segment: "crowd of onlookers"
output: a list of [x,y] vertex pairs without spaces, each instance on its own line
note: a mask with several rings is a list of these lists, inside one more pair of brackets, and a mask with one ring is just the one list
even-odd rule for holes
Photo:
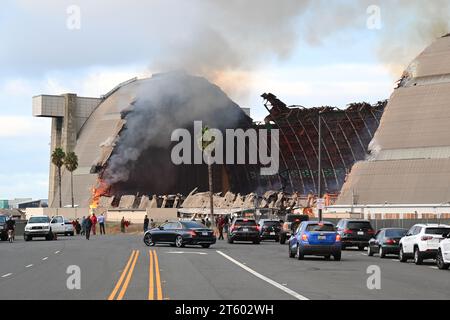
[[103,214],[97,217],[93,212],[90,216],[83,216],[80,223],[78,218],[72,221],[73,228],[77,235],[83,235],[89,240],[91,232],[95,236],[97,232],[97,223],[99,227],[100,234],[106,234],[105,223],[105,218]]

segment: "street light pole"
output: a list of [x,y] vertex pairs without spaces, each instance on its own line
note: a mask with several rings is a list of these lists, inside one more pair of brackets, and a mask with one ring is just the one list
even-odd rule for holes
[[[318,118],[319,116],[318,123],[318,173],[318,197],[319,201],[322,197],[321,184],[321,170],[322,172],[321,163],[321,151],[322,147],[321,145],[322,139],[321,118],[321,111],[319,111]],[[320,208],[318,210],[318,215],[319,221],[322,221],[322,210],[321,205],[323,204],[320,204]]]

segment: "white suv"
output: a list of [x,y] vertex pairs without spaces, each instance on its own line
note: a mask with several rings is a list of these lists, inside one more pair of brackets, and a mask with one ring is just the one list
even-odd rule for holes
[[450,266],[450,233],[449,233],[443,237],[445,238],[445,239],[441,241],[439,246],[438,253],[436,258],[436,262],[439,269],[444,270],[448,269]]
[[400,249],[399,260],[406,263],[408,259],[413,258],[416,265],[421,265],[424,259],[434,259],[436,258],[440,242],[443,238],[443,235],[450,233],[450,226],[446,225],[430,224],[415,224],[400,241]]

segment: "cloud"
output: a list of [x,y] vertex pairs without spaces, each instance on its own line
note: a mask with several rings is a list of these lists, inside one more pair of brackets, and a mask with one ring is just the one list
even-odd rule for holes
[[[42,137],[50,137],[50,129],[49,122],[42,119],[38,119],[30,117],[20,116],[0,116],[0,139],[5,138],[22,137],[26,137],[34,139],[42,139]],[[16,146],[19,148],[21,146]]]
[[48,198],[48,173],[14,173],[4,174],[0,173],[0,199],[11,199],[19,197],[30,197],[35,199]]

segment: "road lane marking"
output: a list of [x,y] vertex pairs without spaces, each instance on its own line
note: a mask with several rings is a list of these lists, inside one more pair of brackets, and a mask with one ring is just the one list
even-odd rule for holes
[[149,285],[148,300],[154,300],[154,287],[153,270],[153,257],[152,250],[149,250]]
[[48,258],[49,257],[45,257],[41,259],[44,261],[48,259]]
[[54,254],[57,254],[61,251],[55,251]]
[[159,264],[158,257],[156,251],[153,251],[155,264],[155,272],[156,280],[157,296],[157,300],[161,300],[163,299],[161,282],[160,275]]
[[166,253],[181,254],[188,253],[202,255],[207,255],[207,253],[201,252],[192,252],[188,251],[190,252],[180,251],[170,251]]
[[218,253],[230,261],[234,263],[255,276],[279,289],[292,296],[299,300],[309,300],[309,299],[302,295],[284,286],[265,276],[257,272],[240,262],[222,252],[218,250],[216,252]]
[[2,276],[2,278],[4,278],[8,277],[12,275],[12,273],[9,273]]
[[30,264],[25,267],[28,268],[29,268],[33,266],[33,264]]
[[437,266],[431,266],[428,268],[435,269],[437,269],[435,270],[439,269]]
[[116,285],[108,298],[108,300],[114,300],[115,296],[121,285],[130,266],[135,254],[136,254],[136,250],[133,250],[125,267]]
[[137,260],[138,260],[139,252],[137,249],[136,252],[134,260],[130,268],[127,276],[121,290],[118,295],[117,300],[122,300],[124,295],[125,295],[127,289],[133,273]]

